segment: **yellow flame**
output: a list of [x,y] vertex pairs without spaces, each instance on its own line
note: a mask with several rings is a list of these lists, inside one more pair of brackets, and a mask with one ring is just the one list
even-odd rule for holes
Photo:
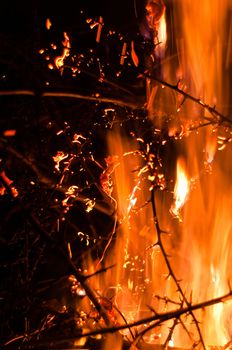
[[189,182],[188,178],[186,174],[184,161],[183,158],[179,158],[178,162],[177,163],[177,176],[176,183],[174,189],[174,199],[175,201],[171,209],[172,214],[176,216],[176,217],[180,217],[180,209],[182,208],[186,201],[188,197],[189,191]]

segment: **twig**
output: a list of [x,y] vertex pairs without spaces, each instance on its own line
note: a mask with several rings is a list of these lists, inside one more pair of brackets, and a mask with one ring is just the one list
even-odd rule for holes
[[[54,189],[65,194],[68,189],[68,187],[63,185],[62,187],[57,185],[56,181],[51,178],[53,177],[49,177],[45,175],[35,163],[34,161],[29,159],[21,153],[17,151],[14,147],[10,146],[7,141],[3,138],[0,138],[0,149],[4,149],[3,150],[8,152],[13,156],[19,160],[24,164],[31,169],[38,178],[39,182],[44,184],[45,185],[49,188],[54,190]],[[113,208],[113,212],[106,208],[105,206],[100,204],[101,203],[96,202],[94,208],[95,209],[101,212],[110,216],[114,214],[115,210]],[[77,194],[79,195],[75,197],[75,201],[80,201],[78,202],[86,203],[86,197],[80,194]],[[104,194],[106,196],[107,196],[105,192]]]
[[38,93],[32,90],[24,90],[18,89],[16,90],[0,90],[0,96],[8,96],[21,95],[34,96],[49,97],[66,98],[79,99],[98,102],[99,103],[109,103],[117,105],[123,107],[127,107],[131,109],[134,109],[141,108],[143,104],[142,103],[138,103],[138,98],[128,101],[120,99],[116,99],[102,96],[95,97],[97,96],[91,96],[77,93],[73,92],[61,91],[50,91],[44,92],[46,91],[38,92]]
[[91,274],[87,275],[85,275],[85,278],[86,280],[96,276],[96,275],[100,274],[104,272],[106,272],[110,269],[114,268],[116,265],[117,264],[114,264],[107,267],[103,268],[102,268]]
[[80,274],[78,270],[72,260],[62,247],[57,242],[57,241],[52,238],[47,231],[41,227],[39,220],[31,213],[30,218],[31,223],[36,227],[41,236],[49,243],[51,247],[55,248],[55,251],[59,253],[65,261],[76,278],[83,288],[85,290],[86,294],[91,301],[95,307],[96,309],[103,318],[106,324],[106,325],[110,325],[110,321],[105,309],[104,308],[99,302],[94,293],[88,284],[86,280],[86,276]]
[[175,320],[174,318],[173,324],[170,328],[170,330],[166,340],[164,344],[164,348],[166,349],[169,344],[169,343],[172,339],[172,335],[173,335],[175,328],[178,324],[179,323],[179,319],[177,317]]

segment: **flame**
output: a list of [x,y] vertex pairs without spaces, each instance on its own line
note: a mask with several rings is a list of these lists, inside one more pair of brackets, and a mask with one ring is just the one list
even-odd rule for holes
[[[186,162],[182,157],[178,158],[174,191],[174,202],[169,211],[183,223],[179,226],[167,217],[166,203],[161,204],[157,198],[158,216],[162,227],[175,225],[175,238],[163,237],[166,251],[172,256],[170,260],[185,292],[186,297],[194,303],[223,295],[227,290],[227,281],[232,278],[230,266],[232,255],[232,244],[231,239],[232,227],[231,214],[232,200],[228,195],[232,190],[230,180],[232,151],[227,151],[226,160],[215,157],[217,142],[217,135],[212,135],[211,129],[183,140]],[[159,188],[164,188],[164,175],[156,173],[148,176],[148,171],[153,165],[153,157],[144,164],[138,156],[139,143],[145,143],[140,137],[131,142],[118,130],[113,130],[108,135],[108,151],[110,155],[105,159],[106,167],[101,166],[100,184],[101,188],[114,204],[118,215],[117,232],[111,252],[106,258],[106,265],[117,264],[114,270],[92,277],[90,282],[100,297],[101,293],[116,305],[129,323],[149,313],[146,305],[151,305],[158,312],[173,310],[173,304],[179,303],[179,296],[167,270],[158,244],[154,244],[157,240],[157,233],[152,223],[153,214],[150,206],[144,206],[142,210],[133,210],[135,206],[139,209],[147,200],[145,194],[149,193],[149,186],[141,180],[146,173],[146,180],[157,181]],[[222,91],[222,61],[223,52],[219,38],[224,35],[224,22],[229,5],[229,0],[222,0],[223,4],[219,10],[217,1],[183,0],[173,4],[178,19],[177,38],[178,57],[180,62],[179,73],[185,91],[190,92],[207,102],[218,101],[220,106],[225,102]],[[219,346],[224,347],[231,342],[232,333],[230,303],[216,305],[206,310],[196,312],[202,332],[208,346]],[[164,58],[167,40],[166,9],[162,0],[149,0],[146,7],[148,24],[154,33],[154,42],[156,46],[153,59]],[[192,321],[186,315],[186,323],[181,319],[189,330],[188,336],[180,324],[175,329],[168,343],[169,347],[189,347],[193,345],[193,339],[200,338]],[[167,322],[166,326],[155,329],[144,337],[149,344],[164,344],[170,334],[171,324]],[[185,101],[179,101],[174,107],[182,105],[177,109],[183,120],[187,118],[185,113],[192,115],[197,119],[202,112],[202,105],[199,110],[191,105],[185,106]],[[58,69],[62,67],[71,47],[68,36],[64,33],[65,39],[63,43],[64,49],[62,56],[56,58],[55,63]],[[70,186],[62,203],[66,207],[71,205],[71,199],[78,196],[78,186]],[[114,348],[121,349],[121,339],[113,335],[108,335],[103,348],[107,349],[116,343]],[[53,157],[55,168],[59,171],[60,162],[70,156],[60,151]],[[179,133],[175,125],[169,132],[169,136],[179,137],[186,133],[187,120]],[[76,235],[88,246],[92,242],[89,235],[80,231]],[[94,209],[95,199],[88,198],[84,201],[87,213]],[[148,105],[153,103],[157,93],[158,86],[151,87]],[[127,44],[123,43],[120,63],[123,64],[127,54]],[[72,143],[81,144],[86,139],[81,135],[75,134]],[[84,295],[77,282],[73,281],[73,292],[79,295]],[[213,169],[212,174],[205,173],[204,158]],[[138,62],[132,43],[131,54],[136,67]],[[98,26],[98,35],[96,40],[100,41],[101,21],[91,26]],[[90,258],[89,265],[94,275],[95,264]],[[120,333],[129,337],[129,329]],[[219,139],[224,149],[225,139]],[[193,188],[191,179],[195,177],[196,181]],[[111,317],[120,323],[120,317]],[[69,243],[69,252],[71,257],[71,247]],[[153,108],[159,108],[154,103]]]
[[171,212],[172,214],[180,219],[180,211],[181,209],[184,205],[188,197],[189,191],[189,182],[185,169],[185,163],[183,159],[184,158],[179,158],[177,164],[177,171],[176,178],[177,176],[176,183],[174,189],[174,198],[175,202],[171,208]]
[[155,53],[158,57],[163,58],[165,50],[167,38],[166,19],[166,8],[162,0],[149,0],[146,5],[147,17],[146,15],[147,23],[148,25],[153,32],[155,48]]
[[[217,132],[210,126],[184,140],[185,157],[188,161],[188,174],[193,178],[197,179],[191,189],[191,196],[187,195],[188,201],[185,200],[185,209],[182,216],[182,223],[180,231],[180,240],[179,253],[182,258],[177,260],[177,273],[185,282],[184,286],[191,297],[192,302],[211,299],[227,292],[229,287],[227,281],[231,279],[230,263],[231,259],[231,238],[232,226],[230,210],[232,204],[228,194],[231,188],[231,167],[228,163],[231,158],[231,150],[226,150],[226,139],[219,138],[219,145],[224,149],[222,153],[215,155],[217,148]],[[179,24],[176,28],[176,35],[177,49],[179,58],[182,84],[189,93],[198,97],[200,101],[212,105],[216,104],[223,114],[227,115],[228,97],[227,91],[228,83],[228,77],[224,67],[224,59],[227,55],[227,46],[223,44],[227,41],[226,29],[230,22],[227,18],[232,8],[231,0],[214,1],[185,0],[175,3],[174,8],[175,19]],[[231,317],[231,302],[216,305],[203,312],[197,312],[196,316],[201,322],[201,332],[207,346],[225,347],[231,339],[231,335],[228,324]],[[197,120],[201,115],[208,116],[208,112],[190,102],[185,102],[178,114],[184,118],[189,114],[193,120]],[[181,333],[176,332],[173,338],[176,346],[188,346],[188,341],[184,339]],[[209,164],[212,172],[208,172],[205,163]],[[191,328],[195,338],[197,333]]]

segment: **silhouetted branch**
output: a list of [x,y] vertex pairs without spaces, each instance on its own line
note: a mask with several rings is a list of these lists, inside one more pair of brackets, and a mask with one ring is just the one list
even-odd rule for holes
[[196,318],[193,312],[193,309],[191,309],[191,305],[182,289],[168,258],[165,248],[163,244],[161,236],[163,232],[159,224],[156,208],[155,199],[155,194],[156,188],[155,190],[154,186],[151,192],[151,200],[153,213],[154,223],[156,228],[157,234],[157,244],[159,247],[166,264],[170,276],[173,280],[177,288],[177,290],[180,294],[184,303],[188,306],[189,310],[189,313],[193,319],[195,325],[198,332],[199,338],[204,350],[206,350],[206,346],[205,346],[203,338],[199,325],[199,323]]
[[0,90],[0,96],[18,96],[22,95],[31,96],[50,97],[63,98],[78,99],[90,101],[94,101],[100,103],[105,103],[114,104],[123,107],[127,107],[131,109],[135,109],[142,108],[143,104],[143,103],[138,101],[138,98],[130,98],[124,100],[122,99],[112,98],[101,96],[93,96],[81,94],[73,92],[61,91],[46,91],[36,92],[32,90],[23,90],[19,89],[15,90],[11,89],[13,90]]
[[[64,337],[57,337],[51,341],[58,343],[65,340],[78,339],[78,338],[94,336],[98,335],[102,335],[110,333],[114,333],[125,329],[137,327],[146,324],[153,323],[147,327],[153,328],[158,325],[172,319],[179,319],[183,315],[191,314],[195,311],[209,307],[219,303],[223,303],[232,298],[232,291],[230,290],[227,294],[210,300],[180,308],[177,310],[170,311],[163,313],[157,313],[150,317],[140,319],[134,322],[112,327],[108,327],[88,332],[84,332],[80,334],[74,336]],[[37,345],[45,345],[49,343],[49,340],[44,341],[40,341],[32,340],[29,345],[31,349],[33,345],[35,347]]]
[[42,227],[39,221],[35,216],[35,215],[31,213],[30,218],[31,223],[35,225],[37,229],[37,230],[41,236],[43,238],[48,242],[51,248],[51,249],[55,249],[56,254],[58,252],[61,257],[62,257],[69,268],[76,278],[77,280],[85,291],[87,296],[91,301],[95,307],[96,309],[103,318],[107,326],[111,323],[105,309],[99,302],[95,294],[90,287],[87,282],[88,275],[87,277],[80,273],[72,260],[63,247],[56,240],[51,237],[47,231],[43,228]]

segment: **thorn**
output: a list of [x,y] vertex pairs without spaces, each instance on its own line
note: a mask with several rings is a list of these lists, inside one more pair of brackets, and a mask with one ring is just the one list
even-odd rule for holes
[[147,247],[146,250],[147,250],[154,248],[156,246],[160,246],[159,242],[157,240],[157,242]]
[[149,305],[146,305],[148,309],[154,313],[154,315],[157,315],[157,313],[153,307]]
[[163,234],[170,234],[170,232],[164,230],[160,230],[160,233]]
[[177,90],[179,90],[179,85],[181,81],[180,79],[179,79],[175,87],[176,87]]

